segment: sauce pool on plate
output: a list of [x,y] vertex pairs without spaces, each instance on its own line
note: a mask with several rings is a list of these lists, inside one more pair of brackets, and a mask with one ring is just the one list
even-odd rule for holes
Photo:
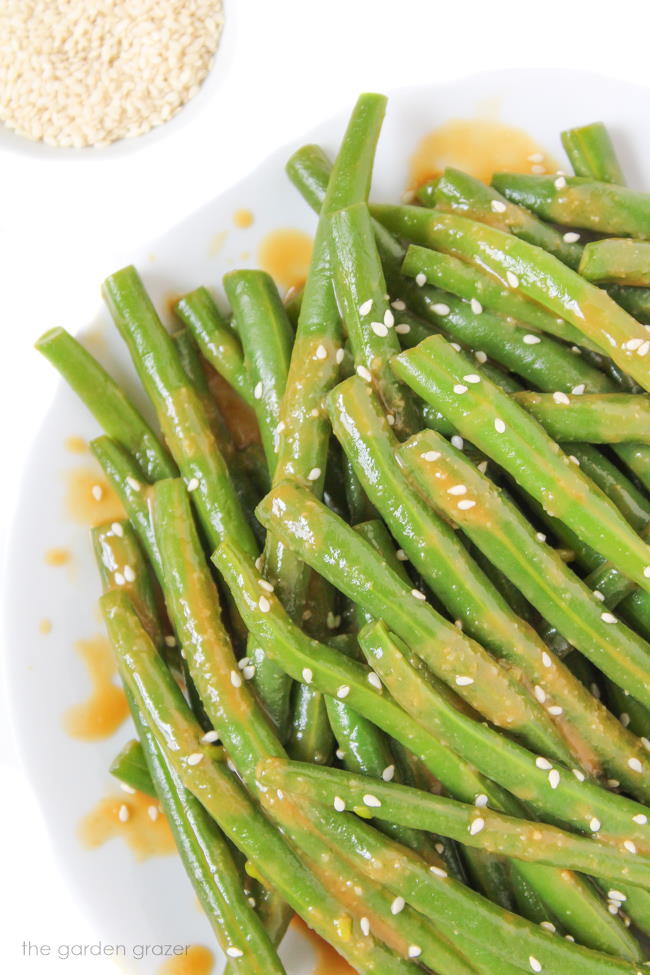
[[116,671],[113,654],[108,640],[101,635],[91,639],[78,641],[76,648],[86,664],[91,683],[91,693],[87,700],[71,707],[66,711],[63,720],[64,727],[70,736],[83,741],[95,741],[110,737],[120,726],[127,716],[128,708],[124,691],[113,682]]
[[76,522],[92,527],[107,521],[119,520],[125,517],[124,509],[117,495],[102,475],[91,468],[82,467],[72,469],[66,472],[66,495],[65,506],[67,515]]
[[236,227],[243,229],[250,227],[254,221],[253,213],[247,209],[237,209],[233,215],[233,222]]
[[424,183],[441,174],[445,168],[451,167],[463,170],[487,183],[494,172],[504,171],[531,173],[554,172],[557,167],[555,161],[524,131],[501,122],[478,118],[450,120],[424,136],[419,143],[410,159],[409,188],[416,189]]
[[207,948],[200,945],[193,945],[188,948],[186,953],[165,962],[158,971],[158,975],[211,975],[214,968],[214,954]]
[[125,841],[139,862],[151,857],[173,854],[176,849],[172,833],[166,818],[160,810],[159,802],[151,797],[138,792],[121,796],[113,796],[101,799],[92,810],[83,817],[78,828],[78,836],[85,849],[96,849],[114,837],[120,837]]
[[310,975],[355,975],[354,969],[325,941],[315,932],[307,926],[305,922],[299,917],[295,915],[292,924],[308,940],[315,952],[315,967]]
[[260,267],[271,275],[278,285],[286,289],[302,287],[307,277],[314,240],[307,234],[295,229],[278,229],[268,234],[261,242],[258,253],[258,260]]

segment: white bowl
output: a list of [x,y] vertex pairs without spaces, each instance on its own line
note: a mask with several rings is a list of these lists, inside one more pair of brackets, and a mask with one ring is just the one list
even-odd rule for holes
[[[167,857],[138,864],[118,839],[90,853],[80,847],[75,832],[80,819],[114,784],[106,769],[119,747],[131,734],[126,725],[111,739],[90,745],[75,741],[64,733],[60,719],[66,708],[88,696],[87,674],[73,648],[75,642],[102,630],[95,610],[99,589],[86,528],[64,516],[65,472],[81,462],[64,449],[64,439],[72,434],[90,439],[100,431],[75,397],[62,383],[35,442],[24,475],[8,560],[12,572],[6,579],[7,671],[13,718],[25,765],[43,805],[52,838],[67,876],[95,919],[99,936],[106,942],[137,944],[151,942],[212,944],[212,935],[176,858]],[[601,119],[612,128],[626,170],[636,186],[648,186],[650,151],[650,131],[646,125],[648,90],[594,76],[568,72],[514,71],[480,75],[445,85],[392,92],[378,152],[373,194],[378,199],[396,199],[406,183],[409,154],[422,135],[449,118],[470,118],[487,99],[498,105],[500,120],[523,128],[558,160],[563,158],[558,132],[569,126]],[[316,221],[284,175],[284,164],[294,145],[270,155],[253,173],[132,257],[156,301],[204,283],[213,284],[236,263],[242,250],[253,253],[267,231],[284,226],[312,230]],[[102,312],[102,362],[129,386],[137,389],[121,341]],[[308,975],[310,952],[293,933],[282,948],[290,975]],[[341,135],[346,119],[339,114],[305,135],[304,142],[318,142],[333,151]],[[51,547],[63,545],[73,553],[73,571],[45,566],[42,554]],[[232,213],[243,205],[255,213],[254,225],[245,231],[232,229]],[[215,233],[230,227],[228,241],[216,255],[210,252]],[[229,23],[211,84],[216,84],[227,55]],[[51,618],[54,630],[46,637],[37,631],[40,618]],[[166,129],[183,122],[179,119],[139,141],[161,137]],[[137,963],[138,973],[154,972],[157,964]],[[123,151],[119,145],[104,152]]]

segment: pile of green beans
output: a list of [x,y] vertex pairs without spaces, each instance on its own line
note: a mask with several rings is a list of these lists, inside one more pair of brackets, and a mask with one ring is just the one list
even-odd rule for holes
[[[286,164],[288,177],[318,217],[309,275],[300,294],[284,300],[271,277],[260,270],[232,270],[223,280],[224,304],[201,284],[174,305],[179,327],[170,335],[134,266],[118,270],[103,283],[105,300],[157,420],[152,425],[100,363],[64,329],[49,330],[37,343],[102,427],[90,448],[124,507],[124,519],[94,528],[91,537],[103,589],[100,604],[133,720],[134,734],[109,769],[124,785],[160,799],[188,875],[226,960],[227,975],[273,975],[291,971],[277,951],[293,914],[297,914],[363,975],[519,975],[642,975],[650,921],[650,197],[626,186],[608,129],[596,122],[561,134],[575,176],[495,173],[491,187],[453,168],[418,189],[415,204],[368,205],[372,170],[386,99],[367,93],[358,98],[334,162],[317,146],[300,147]],[[258,441],[243,450],[211,390],[212,370],[242,399],[257,425]]]

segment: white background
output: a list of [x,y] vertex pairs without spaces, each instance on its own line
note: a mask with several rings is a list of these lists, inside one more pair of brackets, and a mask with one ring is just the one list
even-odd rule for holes
[[[0,542],[4,540],[15,502],[23,458],[54,389],[54,374],[30,348],[44,329],[57,325],[76,327],[92,317],[98,301],[97,283],[139,247],[234,182],[272,150],[353,101],[358,91],[450,80],[483,70],[512,67],[553,67],[586,69],[629,81],[648,83],[648,26],[650,11],[646,0],[618,0],[616,5],[598,0],[481,0],[328,0],[225,0],[229,38],[215,76],[199,102],[157,137],[115,152],[62,155],[17,152],[11,140],[0,141],[0,424],[3,462],[0,483]],[[93,941],[93,931],[80,906],[67,892],[46,837],[43,817],[17,764],[4,708],[0,705],[0,876],[4,894],[0,908],[0,969],[13,973],[116,973],[112,962],[24,960],[19,947],[24,939],[45,943]]]

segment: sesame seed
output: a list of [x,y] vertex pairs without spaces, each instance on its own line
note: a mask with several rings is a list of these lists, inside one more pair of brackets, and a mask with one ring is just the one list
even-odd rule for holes
[[643,339],[639,338],[632,338],[622,344],[621,348],[627,350],[633,351],[638,349],[643,343]]
[[461,395],[468,391],[468,387],[462,384],[454,384],[453,389],[454,393]]
[[402,896],[398,896],[394,898],[391,904],[390,910],[392,915],[396,915],[400,913],[404,908],[406,903],[404,898]]
[[531,345],[538,344],[541,342],[541,338],[539,336],[532,333],[528,333],[523,336],[523,340],[524,344]]
[[373,808],[377,808],[381,807],[381,801],[375,796],[371,794],[365,794],[363,797],[363,803],[368,807]]
[[641,773],[643,770],[643,766],[640,760],[636,757],[632,757],[628,760],[627,764],[630,769],[636,772]]
[[130,811],[128,806],[124,804],[121,804],[118,810],[118,818],[120,822],[124,823],[128,821],[130,817]]
[[573,387],[571,391],[573,395],[580,395],[584,394],[585,390],[585,384],[581,383]]
[[305,684],[310,684],[313,680],[313,671],[309,668],[303,668],[302,673],[302,678]]
[[372,378],[370,371],[363,365],[358,365],[356,369],[357,374],[363,379],[368,382],[370,382]]
[[270,611],[271,605],[270,601],[264,596],[260,596],[258,603],[258,606],[261,612],[266,613]]
[[622,712],[619,716],[619,720],[623,727],[628,727],[630,723],[631,719],[630,715],[626,712]]
[[496,432],[501,433],[505,432],[506,426],[503,420],[497,417],[494,421],[494,425]]
[[383,323],[379,322],[372,322],[371,327],[372,331],[379,337],[386,337],[388,333],[388,328]]
[[650,565],[644,567],[643,572],[644,577],[649,578],[650,578]]
[[560,176],[554,180],[554,187],[559,190],[565,188],[567,184],[566,180],[564,176]]
[[563,240],[567,243],[577,243],[580,239],[580,233],[569,231],[563,234]]
[[237,688],[242,686],[242,681],[240,675],[237,671],[231,670],[230,675],[231,685]]
[[632,821],[639,825],[646,825],[648,822],[648,817],[646,814],[640,813],[631,818],[634,820]]
[[535,163],[541,163],[544,158],[543,154],[540,152],[534,152],[527,157],[528,161]]
[[552,769],[549,773],[548,779],[550,785],[552,789],[556,789],[560,782],[560,772],[556,769]]
[[477,350],[474,354],[477,361],[481,364],[487,363],[487,354],[481,350]]
[[371,298],[363,302],[359,307],[359,314],[363,316],[369,314],[372,309],[373,305],[373,299]]
[[506,212],[507,207],[505,203],[497,199],[493,199],[490,203],[491,210],[496,213],[501,213]]
[[130,794],[135,794],[136,790],[131,786],[125,782],[120,782],[120,787],[125,793]]
[[460,510],[468,510],[472,508],[476,505],[476,501],[471,499],[463,499],[458,502],[457,507]]
[[469,686],[473,684],[474,680],[472,677],[463,675],[455,675],[455,684],[458,686]]
[[642,744],[647,751],[650,751],[650,740],[646,737],[641,737],[640,740]]
[[647,355],[648,351],[650,351],[650,341],[646,341],[638,348],[637,355],[639,356],[643,356]]
[[218,733],[214,730],[209,730],[200,739],[201,743],[208,744],[216,742],[218,739]]
[[382,778],[385,782],[389,782],[393,780],[395,773],[395,765],[389,764],[382,772]]
[[464,495],[467,491],[467,487],[463,484],[459,484],[453,486],[448,489],[448,493],[452,495]]
[[470,822],[469,831],[470,835],[475,835],[482,831],[485,825],[485,820],[481,817],[477,817]]
[[111,533],[117,537],[124,537],[124,529],[121,523],[116,521],[112,523],[111,528]]
[[573,775],[577,780],[582,782],[585,781],[585,774],[579,769],[575,768],[571,770]]
[[448,875],[447,871],[437,866],[433,865],[429,869],[432,874],[442,879],[447,879]]
[[568,457],[569,462],[572,463],[577,466],[580,466],[580,462],[578,458],[574,455],[570,454]]
[[589,826],[590,830],[595,833],[599,831],[601,827],[601,822],[595,817],[590,818]]
[[534,686],[534,695],[538,702],[543,703],[546,701],[546,694],[543,688],[538,685]]
[[624,840],[623,846],[629,853],[633,854],[637,854],[637,848],[634,842],[630,840]]
[[306,478],[311,482],[316,481],[320,477],[321,473],[321,468],[316,467],[311,469]]
[[336,693],[338,698],[342,700],[348,696],[350,692],[350,687],[347,685],[340,685]]
[[118,571],[115,571],[113,577],[116,585],[121,586],[125,585],[125,578],[122,572]]
[[391,307],[396,310],[400,311],[404,311],[406,308],[406,304],[401,299],[397,299],[391,302]]
[[338,348],[335,354],[335,358],[336,364],[341,364],[344,358],[345,353],[344,352],[343,348]]
[[422,272],[419,272],[416,276],[415,280],[417,285],[421,287],[425,285],[427,281],[426,275]]
[[370,684],[377,689],[380,690],[382,689],[381,681],[377,674],[372,671],[368,674],[367,680]]
[[177,644],[176,638],[172,635],[166,635],[164,638],[165,645],[171,648],[176,646]]
[[402,548],[398,548],[395,553],[396,557],[399,561],[408,561],[408,557]]
[[261,400],[263,393],[263,385],[261,381],[258,381],[254,388],[253,394],[255,400]]
[[234,958],[241,958],[244,954],[242,950],[234,946],[231,946],[226,949],[226,953],[229,957]]
[[536,767],[542,770],[548,771],[552,768],[552,764],[545,758],[539,755],[535,760]]
[[610,900],[617,901],[620,903],[624,903],[627,899],[625,894],[621,892],[616,889],[609,890],[607,895]]
[[256,671],[256,666],[252,664],[246,664],[242,669],[242,675],[246,681],[252,680],[255,675]]
[[487,460],[483,460],[477,464],[477,470],[484,474],[486,473],[488,465],[488,461]]
[[480,301],[475,298],[471,298],[470,303],[471,311],[477,315],[483,313],[483,307]]
[[463,377],[464,381],[471,384],[476,384],[480,383],[480,376],[476,374],[468,374]]
[[608,612],[603,612],[601,615],[601,619],[605,622],[609,624],[613,624],[617,623],[617,619],[612,613]]
[[259,586],[266,591],[270,593],[274,593],[274,586],[269,582],[265,579],[261,578],[258,581]]
[[536,957],[531,955],[529,958],[529,964],[532,971],[538,973],[542,971],[542,965]]
[[429,450],[422,453],[421,456],[422,459],[428,462],[434,462],[439,459],[441,455],[439,451]]
[[317,359],[322,360],[327,358],[327,349],[323,344],[319,344],[316,350],[315,354]]
[[136,574],[134,569],[128,564],[124,566],[124,577],[127,582],[134,582],[136,578]]
[[570,401],[567,395],[564,392],[558,391],[552,394],[553,401],[557,404],[562,405],[570,405]]
[[598,601],[603,602],[605,598],[604,594],[601,591],[597,590],[593,590],[593,595]]
[[333,802],[334,808],[337,812],[341,812],[345,810],[346,806],[344,801],[340,796],[335,796]]
[[395,323],[394,315],[390,309],[386,309],[383,320],[384,325],[388,328],[392,328]]
[[548,707],[548,712],[553,716],[559,716],[563,714],[563,708],[558,705],[553,705]]
[[462,451],[464,447],[464,442],[463,438],[459,435],[453,435],[451,438],[451,444],[457,449]]
[[549,921],[540,921],[540,927],[552,933],[556,933],[557,929],[553,923]]
[[431,307],[432,311],[437,315],[443,317],[449,315],[450,309],[448,305],[444,303],[434,303]]
[[202,752],[196,752],[191,754],[187,757],[187,761],[188,765],[193,766],[197,765],[203,760],[204,756]]
[[414,944],[410,944],[408,948],[408,958],[416,958],[420,956],[422,952],[422,950],[420,946]]
[[506,273],[506,279],[509,286],[514,289],[519,286],[519,279],[517,275],[509,269]]
[[426,600],[426,595],[420,590],[413,588],[411,591],[412,596],[417,599],[422,601]]
[[155,805],[150,805],[147,809],[147,813],[151,821],[156,822],[160,815],[160,809]]
[[127,485],[134,491],[140,491],[142,486],[140,482],[131,476],[127,476],[126,481]]
[[200,483],[197,477],[192,477],[187,483],[187,488],[188,492],[192,492],[196,490],[199,486]]
[[91,487],[91,495],[96,501],[100,501],[102,499],[104,492],[102,486],[98,484],[96,484]]
[[406,323],[400,323],[395,326],[395,331],[399,334],[408,334],[411,330],[411,326]]

